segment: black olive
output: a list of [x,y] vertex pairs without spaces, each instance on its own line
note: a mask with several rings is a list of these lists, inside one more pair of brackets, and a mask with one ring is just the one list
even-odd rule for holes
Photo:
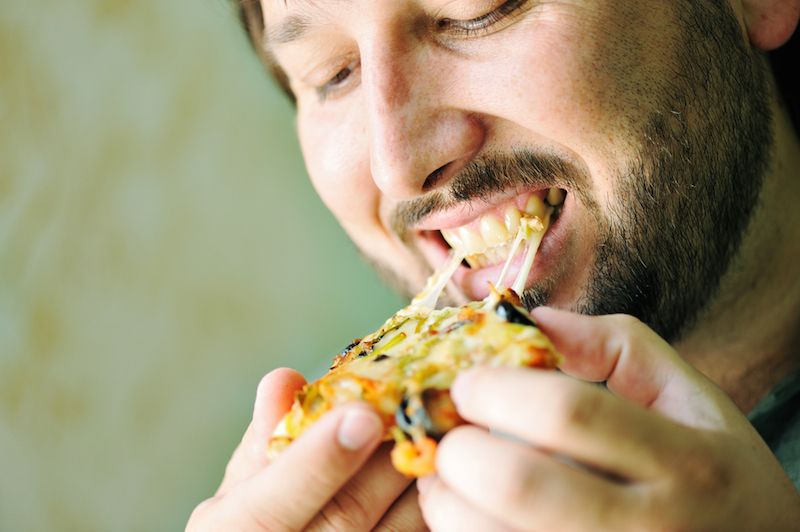
[[411,433],[413,427],[422,427],[427,435],[432,435],[434,431],[433,425],[424,408],[416,408],[409,411],[408,397],[404,396],[401,401],[399,406],[396,412],[395,419],[397,426],[407,434]]
[[345,348],[340,351],[340,355],[344,356],[345,355],[347,354],[355,347],[360,343],[361,339],[355,339],[352,343],[348,344]]
[[509,302],[503,300],[496,305],[495,310],[498,315],[509,323],[515,323],[530,326],[536,326],[536,324],[525,314]]
[[406,396],[404,396],[401,401],[396,411],[395,418],[396,425],[405,433],[408,435],[412,426],[412,420],[405,411],[408,405],[408,400]]

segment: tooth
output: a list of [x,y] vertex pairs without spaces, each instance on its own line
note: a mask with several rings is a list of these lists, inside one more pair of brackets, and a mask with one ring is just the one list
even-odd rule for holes
[[441,233],[443,237],[450,246],[454,249],[459,250],[463,249],[463,243],[457,234],[453,231],[442,229]]
[[480,223],[480,233],[486,245],[491,246],[496,246],[505,242],[509,239],[509,235],[504,225],[494,216],[489,214],[481,218]]
[[505,260],[509,253],[510,252],[511,242],[509,242],[511,241],[507,242],[503,245],[497,248],[498,252],[499,255],[501,260]]
[[548,190],[547,199],[548,203],[552,206],[557,206],[564,202],[566,192],[564,190],[556,188],[551,188]]
[[519,229],[520,213],[516,208],[512,206],[508,206],[504,213],[504,217],[505,225],[507,230],[510,235],[515,235]]
[[479,253],[485,250],[486,245],[481,237],[477,232],[469,230],[467,227],[461,227],[458,231],[460,239],[463,244],[463,249],[472,254]]
[[[535,195],[531,195],[528,200],[526,204],[525,213],[534,216],[543,217],[545,214],[545,206],[543,200],[539,197]],[[549,191],[548,194],[549,197]]]
[[469,255],[465,259],[472,269],[476,269],[484,267],[484,265],[481,255]]

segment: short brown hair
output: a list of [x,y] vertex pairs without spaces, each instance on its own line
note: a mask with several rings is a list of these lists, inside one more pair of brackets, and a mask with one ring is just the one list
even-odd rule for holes
[[273,55],[266,49],[264,34],[265,29],[263,15],[260,0],[234,0],[237,6],[240,21],[248,33],[251,42],[259,57],[266,68],[271,73],[283,92],[284,92],[294,105],[296,102],[296,98],[291,89],[287,75],[277,63]]

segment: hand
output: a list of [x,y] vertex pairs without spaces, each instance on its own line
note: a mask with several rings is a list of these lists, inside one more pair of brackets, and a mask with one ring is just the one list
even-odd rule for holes
[[266,375],[259,385],[252,421],[228,464],[223,481],[216,494],[196,507],[187,525],[187,531],[252,530],[369,530],[375,527],[379,529],[409,530],[424,529],[417,502],[417,493],[410,481],[395,471],[390,463],[388,447],[380,445],[383,428],[379,417],[364,404],[347,405],[329,412],[270,464],[266,457],[268,439],[278,422],[292,404],[294,393],[306,383],[301,374],[289,369],[278,369]]
[[[437,455],[437,475],[419,481],[420,501],[425,521],[434,530],[656,530],[796,530],[800,519],[800,496],[764,442],[727,396],[717,387],[680,358],[671,347],[643,324],[627,316],[588,317],[545,308],[535,310],[534,317],[566,358],[561,373],[532,370],[478,368],[457,378],[452,393],[460,415],[473,424],[452,430],[441,442]],[[607,389],[583,381],[607,381]],[[513,441],[486,428],[514,437]]]

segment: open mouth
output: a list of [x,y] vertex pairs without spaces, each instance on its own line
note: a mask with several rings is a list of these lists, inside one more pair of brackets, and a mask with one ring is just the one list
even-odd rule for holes
[[532,217],[544,218],[549,210],[551,224],[557,220],[565,201],[567,193],[564,189],[550,188],[524,194],[503,205],[495,207],[463,225],[432,231],[434,237],[440,237],[443,245],[458,252],[465,257],[464,264],[469,269],[481,269],[504,263],[512,250],[514,240],[519,231],[521,219]]
[[500,288],[509,287],[519,294],[537,278],[543,278],[555,265],[554,260],[564,242],[565,235],[561,219],[571,203],[568,190],[557,188],[521,192],[495,201],[480,200],[431,215],[417,227],[419,249],[436,272],[443,271],[441,287],[450,279],[448,292],[454,301],[482,299],[489,294],[491,285]]

